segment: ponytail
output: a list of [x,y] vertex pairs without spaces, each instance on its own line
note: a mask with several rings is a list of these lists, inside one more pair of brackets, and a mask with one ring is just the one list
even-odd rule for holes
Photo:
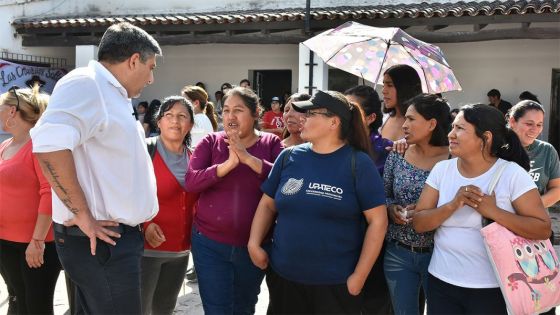
[[506,128],[506,134],[505,132],[504,142],[497,149],[496,156],[505,160],[514,162],[516,163],[529,172],[530,166],[530,160],[528,155],[525,149],[522,145],[516,133],[510,128]]
[[501,111],[494,107],[483,104],[473,104],[461,107],[460,111],[463,112],[463,116],[466,121],[474,126],[476,135],[483,141],[483,148],[488,145],[487,138],[484,133],[488,131],[492,134],[492,141],[490,149],[490,155],[519,164],[523,169],[530,170],[530,161],[526,151],[522,145],[516,133],[508,127],[506,127],[506,121]]
[[350,103],[351,115],[350,123],[341,119],[342,123],[341,130],[342,138],[347,140],[348,142],[354,149],[362,151],[371,156],[372,155],[371,144],[369,139],[367,127],[365,126],[365,122],[363,111],[360,106],[355,105],[357,104]]
[[206,102],[205,107],[204,105],[206,115],[209,119],[212,125],[214,131],[217,131],[218,129],[218,125],[217,118],[215,112],[215,107],[212,102]]

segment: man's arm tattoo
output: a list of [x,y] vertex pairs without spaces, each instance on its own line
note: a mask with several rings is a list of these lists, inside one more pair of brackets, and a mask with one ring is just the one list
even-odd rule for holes
[[54,168],[50,162],[46,160],[41,161],[45,168],[47,169],[51,184],[55,190],[59,190],[60,194],[59,198],[63,203],[72,213],[76,215],[79,211],[79,209],[73,206],[71,198],[68,195],[67,189],[63,187],[59,180],[59,176]]

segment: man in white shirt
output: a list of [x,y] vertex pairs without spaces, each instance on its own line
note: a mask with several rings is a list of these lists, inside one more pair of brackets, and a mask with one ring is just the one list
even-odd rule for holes
[[57,83],[51,97],[48,108],[31,132],[33,149],[53,190],[53,216],[56,246],[60,260],[66,272],[77,286],[78,310],[87,314],[141,314],[140,289],[140,264],[143,246],[140,224],[154,217],[158,210],[155,178],[151,162],[144,142],[143,129],[135,119],[130,98],[137,97],[145,86],[153,82],[153,70],[156,66],[156,56],[162,53],[157,42],[143,30],[128,23],[121,23],[109,27],[101,39],[98,55],[99,62],[91,60],[87,67],[75,69]]

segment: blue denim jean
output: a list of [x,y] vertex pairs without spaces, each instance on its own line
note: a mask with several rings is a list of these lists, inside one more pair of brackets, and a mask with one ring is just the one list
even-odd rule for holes
[[254,314],[260,288],[265,273],[254,265],[249,256],[247,248],[228,245],[209,239],[193,227],[192,236],[192,250],[194,263],[198,278],[199,288],[205,315],[248,314]]
[[387,242],[384,260],[384,270],[395,314],[399,315],[404,314],[419,314],[419,294],[421,285],[427,297],[429,293],[427,289],[428,273],[428,268],[432,253],[416,253],[409,250],[398,245],[393,241]]
[[74,236],[61,233],[55,231],[55,239],[57,252],[65,271],[76,285],[76,313],[81,314],[141,314],[140,273],[141,259],[144,241],[141,231],[137,228],[128,227],[125,233],[121,233],[121,238],[115,239],[116,245],[110,245],[97,238],[96,256],[91,255],[89,238],[81,236]]

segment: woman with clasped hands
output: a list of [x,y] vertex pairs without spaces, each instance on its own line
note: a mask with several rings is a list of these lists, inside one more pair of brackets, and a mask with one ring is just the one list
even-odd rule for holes
[[[263,194],[254,218],[248,246],[252,261],[261,269],[267,269],[267,281],[270,295],[269,314],[322,314],[326,313],[349,314],[359,314],[361,310],[361,291],[370,271],[380,252],[387,226],[387,219],[383,184],[375,165],[368,155],[369,140],[361,112],[358,107],[351,105],[341,93],[330,91],[318,91],[311,100],[292,103],[293,108],[307,116],[301,135],[308,142],[286,150],[279,156],[269,177],[262,186]],[[276,220],[270,253],[265,252],[261,245]]]
[[281,140],[275,135],[258,131],[255,128],[258,117],[258,98],[252,90],[238,87],[228,91],[224,97],[223,116],[224,132],[211,133],[201,140],[194,151],[186,177],[186,191],[200,192],[192,232],[192,249],[195,268],[197,272],[201,297],[205,314],[253,314],[264,273],[252,264],[247,251],[247,245],[252,220],[261,196],[260,186],[268,175],[276,158],[282,149]]
[[[496,108],[480,104],[463,106],[453,122],[452,129],[448,135],[450,152],[455,158],[437,163],[429,175],[416,207],[413,223],[415,230],[420,233],[435,230],[433,255],[428,270],[428,288],[428,314],[507,314],[506,306],[480,233],[483,218],[495,221],[521,237],[540,240],[548,238],[551,232],[551,224],[540,197],[536,186],[526,171],[529,167],[529,159],[517,135],[507,127],[502,113]],[[498,168],[505,163],[507,164],[492,193],[488,196],[488,186]]]

